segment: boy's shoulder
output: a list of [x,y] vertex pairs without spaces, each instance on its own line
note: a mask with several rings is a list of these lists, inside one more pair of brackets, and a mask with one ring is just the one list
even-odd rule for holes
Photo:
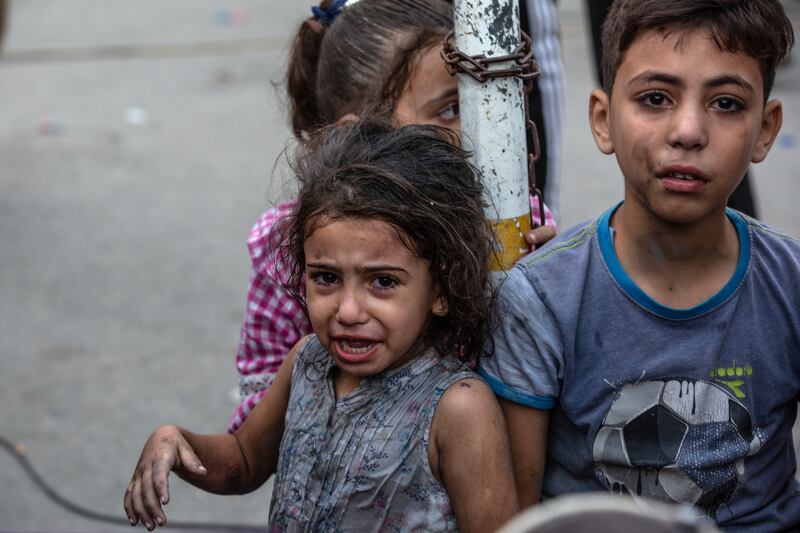
[[734,211],[740,218],[746,226],[750,240],[750,270],[763,279],[764,276],[779,282],[786,290],[792,291],[794,286],[800,290],[800,240],[763,222]]
[[606,212],[567,229],[539,249],[529,254],[520,260],[504,279],[500,291],[500,300],[509,309],[516,309],[521,313],[554,313],[557,321],[562,315],[562,311],[567,314],[575,310],[586,287],[600,263],[597,259],[599,254],[598,233],[602,226]]
[[787,252],[792,252],[796,253],[800,252],[800,239],[792,236],[759,220],[753,218],[737,211],[732,211],[740,216],[750,230],[752,235],[763,240],[765,245],[774,248],[785,248]]
[[553,265],[557,267],[566,261],[573,261],[576,255],[584,254],[597,234],[602,218],[606,215],[604,213],[577,224],[561,232],[554,238],[539,249],[518,261],[517,265],[525,271]]

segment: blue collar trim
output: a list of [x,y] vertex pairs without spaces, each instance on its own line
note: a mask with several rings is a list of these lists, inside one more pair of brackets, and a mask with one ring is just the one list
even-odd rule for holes
[[685,320],[697,317],[715,308],[731,296],[742,282],[747,271],[751,252],[751,241],[747,224],[739,213],[730,209],[726,209],[726,215],[734,225],[737,232],[739,243],[739,256],[735,272],[723,288],[707,300],[691,308],[681,309],[664,306],[653,299],[640,289],[623,269],[614,250],[611,232],[610,219],[622,203],[622,201],[602,214],[598,224],[598,241],[603,258],[612,276],[628,296],[644,308],[661,317],[673,320]]

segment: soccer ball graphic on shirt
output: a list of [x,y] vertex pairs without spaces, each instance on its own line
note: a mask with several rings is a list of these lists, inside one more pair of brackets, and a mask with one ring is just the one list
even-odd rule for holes
[[625,385],[607,413],[594,440],[593,458],[612,493],[630,494],[634,499],[647,498],[697,506],[713,517],[721,506],[728,502],[744,473],[744,458],[755,453],[763,445],[752,423],[751,415],[742,404],[718,385],[700,380],[674,378]]

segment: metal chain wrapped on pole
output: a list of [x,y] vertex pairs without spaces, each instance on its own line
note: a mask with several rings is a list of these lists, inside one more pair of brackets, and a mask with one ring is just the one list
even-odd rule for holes
[[[465,148],[473,153],[473,162],[481,173],[489,196],[489,205],[486,214],[493,224],[499,248],[492,266],[493,271],[510,269],[517,259],[529,250],[524,237],[531,228],[529,193],[539,199],[540,223],[544,225],[544,211],[540,195],[535,186],[533,163],[538,157],[538,141],[535,125],[530,121],[525,94],[540,71],[530,47],[530,39],[519,31],[519,0],[454,0],[455,30],[445,38],[443,57],[451,73],[459,73],[459,98],[462,138]],[[527,154],[526,127],[530,130],[533,139],[534,153]]]

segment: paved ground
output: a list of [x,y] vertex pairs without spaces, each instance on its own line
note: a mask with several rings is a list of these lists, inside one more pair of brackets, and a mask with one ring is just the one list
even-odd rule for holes
[[[24,448],[32,463],[61,494],[96,511],[121,517],[121,494],[144,438],[159,422],[174,421],[201,431],[222,431],[232,408],[235,377],[233,361],[249,271],[244,239],[250,225],[265,207],[289,192],[282,166],[273,167],[288,137],[285,110],[270,82],[279,82],[290,32],[308,7],[295,1],[125,0],[15,0],[0,69],[0,213],[0,436]],[[589,137],[585,115],[591,73],[582,4],[579,0],[562,0],[561,8],[568,87],[567,141],[571,155],[565,162],[562,225],[569,225],[603,209],[621,195],[613,159],[600,156]],[[753,171],[763,218],[800,237],[800,218],[795,209],[800,190],[796,167],[800,129],[800,63],[797,59],[779,73],[775,93],[786,102],[785,129],[768,161]],[[0,452],[0,528],[9,531],[105,531],[129,529],[89,520],[62,510],[43,495],[8,454]],[[170,519],[264,525],[267,516],[269,487],[243,497],[213,497],[175,481]],[[790,2],[796,26],[800,24],[800,2]]]

